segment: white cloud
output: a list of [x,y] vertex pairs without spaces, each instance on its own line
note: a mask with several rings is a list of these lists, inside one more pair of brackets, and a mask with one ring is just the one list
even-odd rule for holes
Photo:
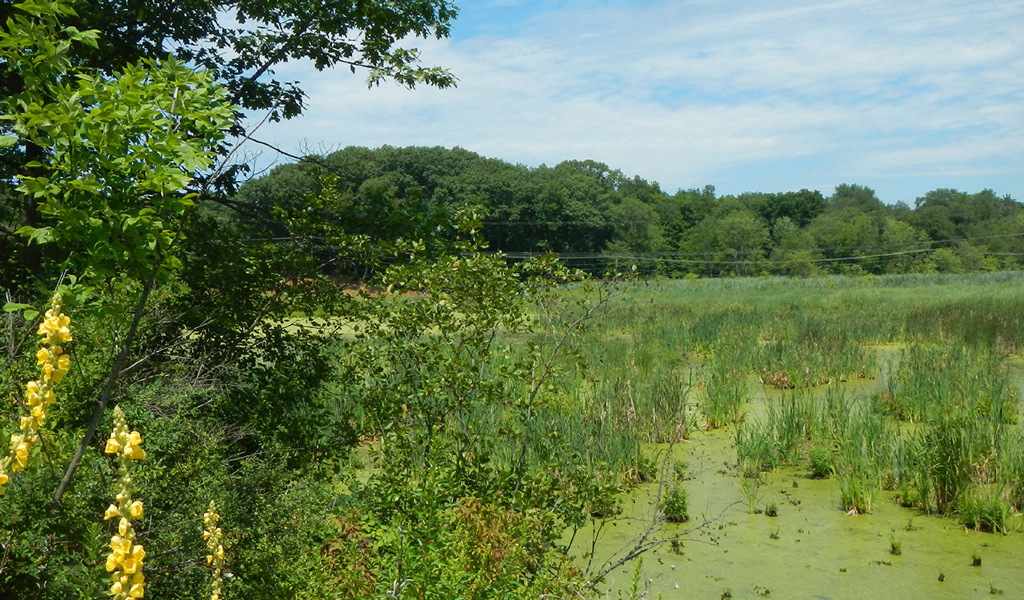
[[[482,36],[420,44],[426,63],[449,66],[461,80],[456,90],[408,89],[387,85],[368,91],[360,78],[345,71],[318,73],[300,64],[280,70],[279,76],[303,80],[311,108],[302,119],[266,128],[260,135],[288,149],[304,139],[311,145],[459,145],[482,154],[533,165],[589,157],[660,183],[668,190],[712,183],[724,191],[767,190],[867,180],[895,185],[903,169],[908,177],[936,172],[945,178],[931,187],[950,185],[949,176],[964,178],[963,188],[980,188],[994,173],[1015,188],[998,190],[1024,200],[1024,174],[1018,160],[1024,153],[1024,37],[1024,4],[943,0],[904,3],[859,1],[823,4],[786,0],[770,4],[751,2],[655,2],[640,6],[613,2],[591,9],[589,4],[531,16],[517,37]],[[474,10],[471,2],[463,2],[462,15]],[[778,163],[777,174],[763,167]]]

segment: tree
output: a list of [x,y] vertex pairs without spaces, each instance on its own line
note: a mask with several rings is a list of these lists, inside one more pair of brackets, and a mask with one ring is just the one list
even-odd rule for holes
[[[80,3],[79,10],[60,15],[67,31],[94,31],[90,44],[71,44],[61,48],[68,63],[109,75],[143,59],[160,60],[172,55],[181,63],[201,67],[222,83],[228,100],[237,106],[251,111],[267,111],[273,120],[290,118],[302,113],[305,97],[298,83],[277,81],[273,76],[274,67],[290,60],[308,59],[320,70],[337,66],[366,70],[371,85],[390,79],[411,87],[421,83],[444,88],[455,84],[455,77],[443,68],[421,66],[417,50],[398,46],[401,39],[446,37],[457,11],[448,0],[431,0],[338,2],[203,0],[164,2],[156,0],[101,1]],[[15,191],[15,176],[36,174],[30,164],[46,162],[49,149],[30,143],[0,148],[0,204],[12,209],[0,212],[0,254],[11,257],[0,283],[21,285],[39,274],[46,261],[40,248],[25,248],[12,233],[23,225],[42,228],[46,221],[33,196]],[[0,64],[0,98],[14,98],[35,88],[33,72],[6,61]],[[195,172],[193,191],[233,190],[240,165],[218,174]],[[0,3],[0,22],[9,22],[18,12],[16,4]],[[235,113],[232,130],[238,135],[245,130],[244,113]],[[221,141],[217,152],[228,154],[229,146]],[[10,133],[9,124],[0,124],[0,135]]]
[[844,184],[837,185],[833,195],[829,198],[828,203],[830,209],[838,209],[851,208],[863,213],[884,210],[885,206],[877,197],[871,188],[856,184]]
[[772,232],[772,237],[774,241],[774,248],[771,254],[771,259],[776,265],[777,270],[790,276],[799,277],[806,277],[818,274],[821,270],[816,262],[822,258],[821,252],[815,248],[813,236],[808,232],[799,228],[789,217],[782,217],[776,222]]
[[[302,113],[304,95],[297,82],[281,82],[272,77],[274,67],[290,60],[309,59],[318,70],[340,65],[367,70],[371,84],[390,78],[409,86],[421,83],[443,87],[451,86],[456,79],[446,69],[420,66],[418,51],[398,46],[398,41],[409,38],[447,37],[458,10],[448,0],[410,0],[398,3],[381,0],[354,2],[307,2],[291,0],[240,2],[236,0],[188,0],[168,3],[154,0],[97,1],[78,4],[76,15],[65,15],[64,25],[99,33],[95,47],[74,49],[71,59],[77,64],[108,72],[143,59],[162,59],[171,54],[180,60],[208,70],[225,85],[230,101],[249,110],[271,110],[275,118],[288,118]],[[16,70],[4,69],[0,81],[5,96],[23,88],[26,83]],[[0,5],[0,20],[5,21],[17,12],[13,4]]]
[[754,263],[764,259],[764,249],[770,239],[766,225],[758,216],[748,211],[741,211],[727,215],[717,222],[716,234],[720,248],[728,258],[736,263],[736,272],[743,274],[749,274],[756,271],[756,267],[747,263]]

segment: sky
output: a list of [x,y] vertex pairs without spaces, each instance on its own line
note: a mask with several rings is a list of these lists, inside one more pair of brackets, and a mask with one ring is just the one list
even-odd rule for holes
[[[460,10],[449,40],[415,40],[424,64],[445,66],[459,78],[457,89],[439,90],[421,86],[413,90],[389,83],[368,90],[364,75],[343,69],[320,72],[301,62],[277,68],[278,80],[297,80],[308,95],[305,115],[287,122],[264,125],[254,136],[294,153],[327,152],[347,146],[458,146],[482,155],[528,166],[589,159],[660,184],[666,192],[714,185],[719,195],[815,189],[829,195],[840,182],[867,185],[886,203],[908,202],[938,187],[973,192],[987,188],[1024,202],[1024,1],[950,0],[875,1],[735,0],[455,0]],[[280,160],[265,152],[256,162],[263,167]]]

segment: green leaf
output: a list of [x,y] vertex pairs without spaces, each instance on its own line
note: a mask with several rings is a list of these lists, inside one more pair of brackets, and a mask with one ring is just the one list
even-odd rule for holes
[[2,310],[9,313],[33,308],[33,306],[29,304],[17,303],[13,302],[9,302],[4,305]]
[[0,148],[4,148],[13,146],[18,143],[18,138],[10,136],[0,136]]

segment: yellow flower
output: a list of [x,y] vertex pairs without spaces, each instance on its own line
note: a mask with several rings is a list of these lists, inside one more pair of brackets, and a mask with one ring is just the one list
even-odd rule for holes
[[65,372],[59,369],[54,369],[51,363],[47,362],[43,367],[44,379],[52,381],[54,383],[60,383]]
[[129,507],[129,511],[132,517],[137,519],[142,518],[143,514],[143,506],[142,502],[138,501],[134,501]]
[[113,554],[107,556],[105,567],[106,571],[110,572],[114,571],[117,567],[118,563],[116,559]]
[[122,517],[119,522],[118,529],[119,534],[123,536],[127,534],[128,529],[130,525],[128,520]]
[[26,467],[29,450],[29,447],[27,443],[23,441],[17,445],[15,453],[16,454],[17,464],[22,468]]
[[106,454],[117,454],[120,449],[120,445],[117,440],[112,437],[107,440],[105,451]]
[[24,416],[20,418],[20,428],[23,430],[32,428],[34,424],[34,419],[30,416]]
[[70,360],[69,355],[63,354],[58,357],[57,363],[58,369],[65,372],[69,370],[69,366]]
[[145,450],[139,446],[129,444],[125,446],[124,451],[124,455],[132,459],[139,460],[145,459],[146,455]]
[[40,393],[40,382],[36,381],[30,381],[26,386],[26,404],[31,407],[37,403],[42,399]]
[[122,537],[118,535],[114,535],[111,539],[109,546],[112,550],[122,547],[124,541]]
[[114,504],[109,505],[104,514],[104,519],[108,520],[119,516],[120,512],[119,508]]
[[123,590],[123,586],[119,581],[115,581],[110,588],[110,592],[115,596],[121,594]]
[[132,549],[132,557],[137,561],[141,563],[145,559],[146,553],[143,546],[136,544]]
[[128,436],[128,444],[135,446],[141,446],[142,444],[141,434],[137,431],[132,431]]
[[123,566],[124,572],[127,574],[133,574],[138,570],[139,566],[138,562],[132,558],[128,558],[124,561]]
[[44,422],[47,415],[43,406],[39,405],[32,408],[31,415],[40,427]]
[[128,594],[129,598],[143,598],[144,594],[144,584],[136,584],[131,587]]
[[133,585],[142,585],[145,581],[145,577],[143,573],[139,571],[132,576],[131,581]]
[[48,362],[50,358],[50,354],[47,348],[42,348],[36,353],[37,359],[37,365],[42,365]]
[[5,473],[4,472],[0,472],[0,486],[5,485],[7,484],[9,480],[9,476]]

